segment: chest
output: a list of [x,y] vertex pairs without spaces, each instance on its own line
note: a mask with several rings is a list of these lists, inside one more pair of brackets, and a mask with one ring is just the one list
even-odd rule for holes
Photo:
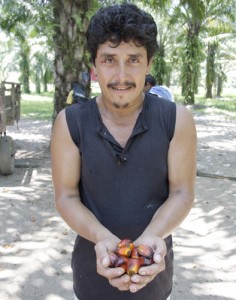
[[125,148],[125,144],[126,146],[128,140],[132,133],[135,125],[135,122],[128,124],[123,123],[123,124],[120,122],[116,122],[109,120],[104,119],[103,122],[106,127],[110,133],[114,138],[120,145],[123,148]]

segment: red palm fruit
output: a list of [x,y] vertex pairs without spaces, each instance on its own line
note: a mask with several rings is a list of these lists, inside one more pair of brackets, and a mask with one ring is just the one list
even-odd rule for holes
[[147,258],[151,258],[152,257],[154,252],[152,248],[146,245],[142,245],[142,244],[137,247],[137,248],[139,255],[143,256]]
[[138,273],[138,272],[140,265],[139,259],[134,258],[130,258],[127,263],[127,273],[130,277],[131,276]]
[[128,261],[128,258],[123,256],[118,256],[115,264],[115,267],[119,267],[124,264],[126,265]]
[[133,258],[139,258],[139,255],[137,247],[135,247],[132,249],[131,256]]
[[148,266],[154,263],[154,260],[151,258],[147,258],[143,256],[142,256],[140,257],[139,258],[140,266]]
[[130,247],[120,247],[122,248],[117,248],[116,250],[116,254],[119,256],[130,257],[131,255],[131,251]]
[[109,252],[110,264],[109,266],[111,267],[115,267],[116,263],[118,259],[118,257],[115,253],[111,252]]
[[117,248],[125,247],[129,247],[131,250],[135,247],[134,246],[131,240],[127,238],[125,239],[123,239],[118,243]]

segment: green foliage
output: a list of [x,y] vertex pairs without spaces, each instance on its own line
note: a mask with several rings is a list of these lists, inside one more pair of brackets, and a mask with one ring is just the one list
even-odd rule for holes
[[210,109],[212,113],[223,115],[227,118],[229,118],[233,120],[236,120],[236,105],[235,96],[233,95],[224,95],[226,96],[216,99],[218,98],[209,99],[211,98],[206,99],[205,97],[196,97],[195,105],[195,109],[197,109],[202,113],[208,113]]
[[21,116],[25,118],[35,119],[42,120],[50,120],[52,119],[53,111],[53,95],[48,93],[46,93],[45,96],[36,94],[35,95],[31,94],[31,95],[22,94],[21,107]]
[[[207,46],[215,42],[219,44],[214,58],[209,56],[208,61],[206,81],[208,86],[218,87],[218,94],[222,93],[222,88],[227,68],[230,68],[230,61],[235,60],[235,42],[233,43],[233,32],[235,40],[235,22],[236,0],[178,0],[174,1],[168,0],[125,0],[84,0],[70,1],[48,0],[0,0],[0,27],[11,36],[14,46],[13,52],[19,54],[11,60],[15,69],[21,68],[21,75],[22,81],[27,86],[27,76],[29,72],[31,81],[38,81],[46,87],[48,80],[52,80],[52,73],[54,69],[52,65],[54,53],[56,59],[58,70],[55,74],[62,91],[57,95],[57,101],[64,101],[63,90],[66,91],[70,77],[77,77],[78,68],[89,68],[89,58],[85,48],[85,29],[90,18],[98,8],[112,4],[125,2],[134,3],[150,12],[156,21],[158,29],[158,42],[160,46],[159,51],[155,57],[151,73],[155,76],[159,84],[169,85],[173,72],[175,76],[174,83],[182,85],[186,103],[193,103],[199,84],[201,71],[200,67],[203,60],[207,58]],[[72,30],[73,25],[64,37],[58,29],[63,20],[67,23],[71,22],[77,26],[80,37]],[[57,18],[62,17],[63,4],[74,10],[68,11],[64,19],[56,23],[53,12],[58,5]],[[61,47],[64,52],[63,57],[54,51],[55,43]],[[6,47],[1,47],[0,59],[5,62],[4,55]],[[3,62],[0,68],[1,73],[8,74],[6,67]],[[48,59],[49,64],[42,60],[38,55],[39,51]],[[44,46],[39,50],[33,49],[36,43]],[[79,12],[73,8],[79,8]],[[52,42],[56,34],[57,38]],[[8,70],[11,65],[8,62]],[[1,79],[5,76],[0,74]],[[74,39],[70,38],[69,33]],[[181,83],[178,82],[181,77]]]

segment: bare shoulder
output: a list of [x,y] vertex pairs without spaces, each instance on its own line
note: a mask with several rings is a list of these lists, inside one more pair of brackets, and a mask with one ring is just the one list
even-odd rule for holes
[[180,132],[184,131],[184,132],[188,131],[192,131],[195,132],[195,124],[193,116],[190,110],[183,105],[177,104],[176,107],[176,131],[180,131]]
[[66,134],[68,133],[68,129],[66,120],[66,116],[65,109],[62,109],[58,114],[53,125],[53,128],[52,135],[63,134],[61,135]]
[[190,110],[183,105],[176,104],[176,122],[174,134],[172,141],[172,144],[181,143],[185,144],[188,140],[196,141],[196,129],[194,119],[192,114]]
[[190,110],[183,105],[181,104],[176,104],[176,110],[177,122],[194,122],[193,116]]
[[52,144],[60,144],[62,148],[67,146],[71,144],[71,138],[68,127],[66,119],[66,116],[65,109],[64,109],[60,111],[55,120],[53,127],[51,140]]
[[57,116],[55,120],[54,125],[55,126],[61,125],[66,123],[66,116],[65,109],[64,109],[60,111]]

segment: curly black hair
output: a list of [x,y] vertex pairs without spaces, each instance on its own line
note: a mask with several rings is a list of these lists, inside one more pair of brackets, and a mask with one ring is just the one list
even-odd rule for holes
[[147,76],[146,74],[145,81],[145,86],[148,82],[151,86],[155,86],[156,85],[156,81],[154,77],[152,75],[148,74]]
[[108,41],[116,48],[122,42],[134,42],[136,46],[142,46],[146,48],[148,62],[153,57],[158,48],[157,39],[157,29],[156,24],[152,16],[148,13],[138,8],[137,5],[125,3],[120,5],[116,4],[108,7],[99,9],[97,13],[92,17],[86,34],[87,40],[87,46],[91,56],[92,62],[95,64],[98,46]]

